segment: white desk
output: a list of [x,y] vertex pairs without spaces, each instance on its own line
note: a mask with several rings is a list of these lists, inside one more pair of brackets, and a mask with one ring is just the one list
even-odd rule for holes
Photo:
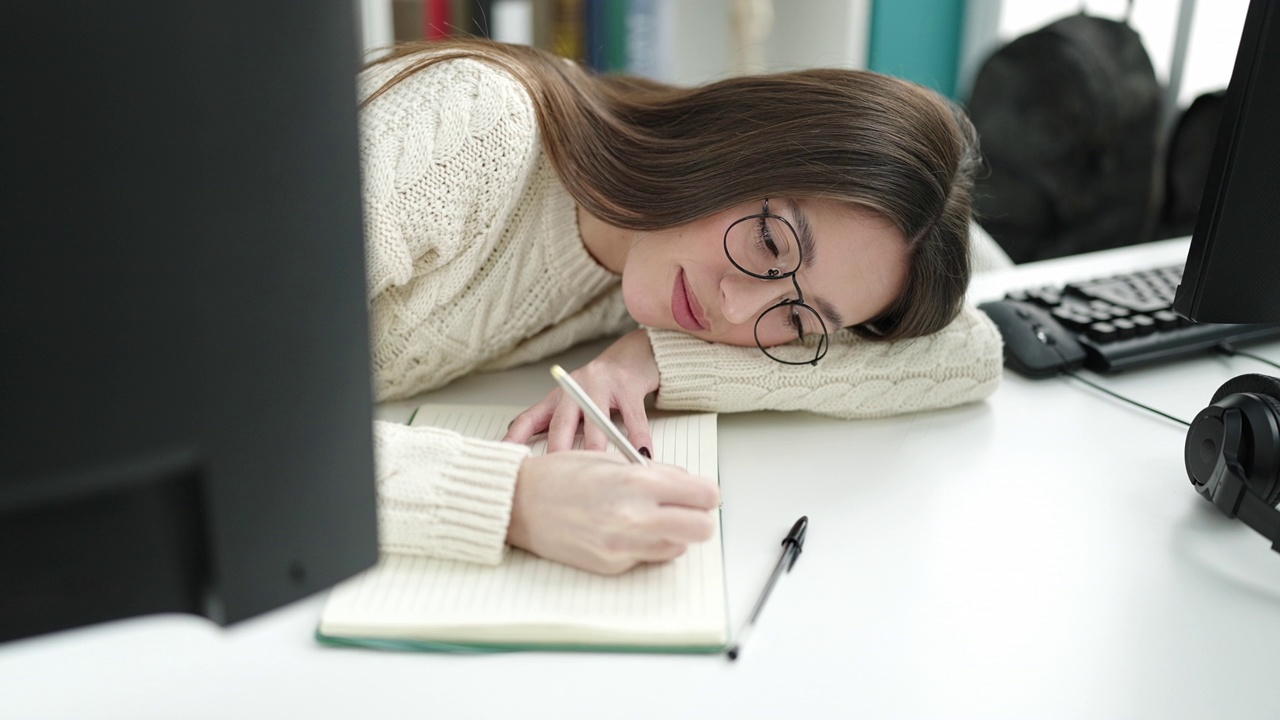
[[[1031,382],[1009,373],[991,400],[967,407],[879,421],[840,422],[802,414],[722,415],[720,441],[724,531],[731,610],[736,626],[749,610],[789,525],[802,513],[812,518],[807,546],[794,571],[780,581],[742,658],[538,653],[485,656],[403,654],[323,648],[311,640],[322,598],[309,599],[227,630],[185,616],[141,619],[0,646],[0,718],[617,718],[1022,717],[1276,718],[1280,713],[1280,559],[1260,536],[1221,515],[1191,489],[1182,466],[1183,427],[1120,403],[1068,378]],[[1103,380],[1113,388],[1189,420],[1226,378],[1268,369],[1246,358],[1210,358]],[[1009,287],[1182,258],[1185,242],[1165,243],[1016,268],[975,282],[974,298],[986,299]],[[439,401],[534,402],[553,384],[541,366],[463,381],[430,397]],[[564,364],[576,367],[594,354],[595,346],[570,353]],[[1255,349],[1280,360],[1280,342]]]

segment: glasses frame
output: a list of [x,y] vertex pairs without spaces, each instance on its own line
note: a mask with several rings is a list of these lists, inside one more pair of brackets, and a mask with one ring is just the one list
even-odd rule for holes
[[[766,309],[758,316],[753,329],[753,335],[759,349],[770,359],[781,364],[790,365],[809,365],[814,366],[826,355],[830,341],[830,335],[822,316],[812,307],[804,302],[803,293],[796,277],[797,272],[803,265],[803,248],[798,239],[798,233],[786,218],[769,212],[767,197],[763,202],[763,212],[742,217],[729,225],[724,234],[723,245],[726,256],[732,265],[741,272],[751,277],[767,281],[772,281],[790,278],[797,294],[795,299],[784,299]],[[785,272],[773,267],[768,274],[764,275],[753,272],[740,265],[733,257],[728,247],[728,238],[734,227],[743,222],[770,218],[781,221],[792,235],[794,240],[798,259],[795,269]],[[801,307],[810,312],[818,321],[822,329],[822,339],[819,344],[814,359],[806,361],[790,361],[781,359],[770,354],[759,338],[758,328],[764,317],[775,310],[787,307]],[[803,341],[804,333],[802,329],[797,332],[797,340]]]

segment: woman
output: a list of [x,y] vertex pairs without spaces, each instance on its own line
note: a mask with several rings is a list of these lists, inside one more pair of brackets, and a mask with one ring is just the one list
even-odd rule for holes
[[[805,410],[841,417],[871,417],[975,401],[992,392],[1000,373],[1000,340],[989,320],[962,302],[969,278],[970,187],[977,154],[972,127],[949,103],[919,86],[872,73],[832,69],[733,79],[689,90],[623,77],[594,77],[570,62],[527,48],[470,40],[403,48],[367,67],[362,76],[362,142],[374,365],[378,399],[407,397],[442,385],[461,375],[538,360],[592,338],[621,335],[602,355],[573,374],[602,407],[618,410],[635,446],[649,450],[643,399],[655,390],[658,408],[727,412],[762,409]],[[581,420],[578,408],[556,391],[515,420],[504,443],[482,443],[435,429],[378,425],[383,548],[493,563],[501,559],[505,542],[591,570],[610,572],[675,556],[710,533],[718,495],[714,482],[669,467],[638,468],[587,450],[531,458],[522,442],[546,430],[552,450],[568,449]],[[603,435],[587,424],[586,448],[604,448]]]

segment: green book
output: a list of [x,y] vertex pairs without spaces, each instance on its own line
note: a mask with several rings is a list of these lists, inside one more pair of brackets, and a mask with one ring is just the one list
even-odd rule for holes
[[626,73],[629,67],[627,22],[628,8],[628,0],[604,0],[602,11],[603,36],[601,40],[603,48],[603,71],[611,73]]
[[[728,640],[728,613],[719,514],[713,538],[669,562],[642,565],[618,576],[596,575],[513,549],[501,565],[494,566],[410,556],[385,555],[375,567],[334,588],[327,597],[316,636],[323,643],[391,649],[476,652],[532,649],[650,652],[722,652]],[[650,414],[656,461],[679,465],[696,474],[717,477],[716,414]],[[410,424],[443,427],[476,437],[499,440],[522,407],[462,406],[422,406]],[[533,453],[545,452],[545,438],[534,442]]]

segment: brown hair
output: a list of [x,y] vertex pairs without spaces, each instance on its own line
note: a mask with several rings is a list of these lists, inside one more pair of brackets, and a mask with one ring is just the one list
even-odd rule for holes
[[939,94],[912,83],[873,72],[844,69],[812,69],[775,74],[734,77],[695,87],[675,87],[635,77],[592,74],[576,64],[534,48],[470,39],[403,45],[370,65],[409,58],[403,68],[363,102],[369,103],[401,79],[436,62],[463,57],[486,60],[509,72],[530,91],[546,152],[567,191],[587,212],[615,226],[638,230],[655,230],[679,225],[748,201],[766,197],[827,198],[867,207],[887,218],[907,238],[909,271],[903,292],[882,316],[850,329],[863,336],[886,340],[926,335],[945,327],[959,313],[970,277],[969,230],[973,176],[978,163],[977,136],[965,114]]

